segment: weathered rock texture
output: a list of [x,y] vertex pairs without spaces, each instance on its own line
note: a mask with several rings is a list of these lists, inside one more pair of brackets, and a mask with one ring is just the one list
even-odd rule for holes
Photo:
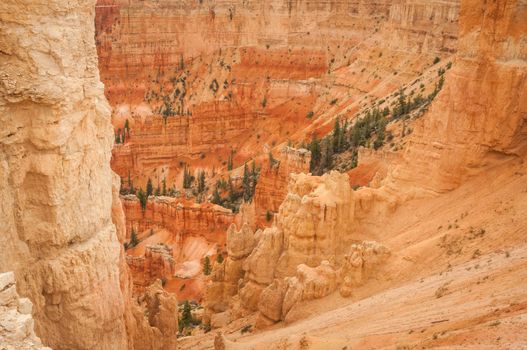
[[[173,343],[149,325],[141,310],[132,316],[132,301],[128,299],[126,269],[119,238],[123,238],[123,220],[118,218],[122,212],[112,190],[113,175],[109,165],[113,140],[109,106],[103,94],[103,86],[99,79],[94,39],[94,1],[8,1],[0,3],[0,72],[0,121],[3,126],[0,136],[0,248],[0,270],[14,270],[19,293],[32,300],[36,332],[45,344],[57,349],[120,349],[133,348],[152,349]],[[156,336],[157,343],[134,346],[134,336],[147,342]],[[162,322],[169,321],[165,315]]]
[[33,301],[37,332],[45,343],[57,349],[86,348],[126,348],[126,335],[123,319],[124,305],[119,283],[119,245],[111,217],[112,191],[112,174],[109,164],[112,141],[109,106],[103,95],[103,86],[99,79],[93,34],[94,2],[73,1],[66,6],[61,2],[3,1],[0,7],[0,29],[3,37],[0,62],[2,74],[0,92],[0,119],[4,127],[0,135],[0,179],[2,195],[0,236],[3,253],[0,259],[0,269],[15,270],[20,293]]
[[351,247],[349,252],[346,256],[345,261],[340,271],[340,278],[342,282],[340,289],[340,294],[345,297],[349,297],[351,294],[354,287],[358,286],[373,273],[376,267],[386,259],[389,254],[388,248],[374,241],[367,241],[359,244],[353,244]]
[[211,314],[224,312],[230,307],[231,299],[238,291],[238,286],[244,276],[243,264],[245,259],[252,251],[256,243],[256,236],[250,228],[248,224],[244,224],[239,232],[232,223],[227,232],[227,250],[228,256],[223,263],[219,263],[215,264],[209,281],[206,287],[205,302],[205,310],[206,318],[211,318]]
[[289,192],[280,209],[276,226],[284,233],[284,251],[278,263],[277,272],[281,277],[293,275],[298,265],[303,263],[313,267],[317,266],[324,260],[330,260],[334,262],[341,263],[346,248],[351,242],[353,229],[354,211],[355,204],[347,175],[336,172],[332,172],[319,177],[302,174],[293,174],[288,188]]
[[41,341],[34,333],[34,321],[31,314],[32,310],[32,304],[30,300],[26,298],[19,298],[16,288],[15,278],[13,272],[9,272],[0,274],[0,346],[6,350],[49,350],[51,348],[43,347]]
[[276,162],[271,167],[268,158],[262,163],[260,173],[256,187],[254,196],[255,216],[255,226],[270,226],[274,215],[278,212],[279,208],[287,194],[287,189],[290,173],[308,173],[311,157],[310,152],[304,149],[297,149],[285,146],[281,149],[279,153],[273,156]]
[[[229,255],[223,264],[216,265],[207,286],[205,300],[207,321],[214,319],[214,313],[229,313],[229,317],[236,318],[253,311],[259,311],[256,327],[264,327],[286,318],[290,310],[299,302],[322,298],[334,292],[343,281],[347,290],[364,283],[387,254],[386,248],[374,242],[354,243],[354,200],[347,174],[332,172],[319,177],[302,174],[291,174],[286,198],[280,207],[273,226],[253,232],[247,223],[238,232],[233,224],[227,233],[227,250]],[[350,276],[361,275],[365,270],[363,279],[353,278],[354,284],[348,282]]]

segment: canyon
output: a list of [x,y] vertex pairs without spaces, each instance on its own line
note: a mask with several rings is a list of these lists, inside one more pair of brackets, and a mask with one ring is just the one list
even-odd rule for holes
[[527,292],[521,282],[527,278],[527,19],[526,0],[466,0],[238,1],[100,0],[80,1],[4,0],[0,6],[0,151],[0,349],[435,349],[522,349],[527,346]]

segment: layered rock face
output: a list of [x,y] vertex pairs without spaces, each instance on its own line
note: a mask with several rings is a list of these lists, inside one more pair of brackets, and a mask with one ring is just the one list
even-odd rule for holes
[[170,185],[179,185],[184,164],[209,171],[224,169],[230,154],[233,150],[235,166],[287,140],[304,141],[313,132],[326,133],[329,121],[339,114],[349,119],[364,102],[365,93],[378,97],[389,94],[418,76],[436,56],[446,57],[456,50],[457,36],[458,1],[354,1],[345,3],[336,1],[261,3],[257,1],[193,2],[99,0],[97,4],[97,39],[101,70],[107,96],[115,110],[113,121],[116,130],[124,130],[125,120],[129,119],[130,131],[126,133],[125,142],[115,147],[112,167],[123,179],[130,175],[138,185],[144,186],[147,177],[168,181]]
[[417,124],[410,146],[405,153],[406,162],[394,170],[395,186],[411,187],[416,183],[427,191],[442,192],[453,189],[469,176],[478,173],[485,166],[505,157],[517,157],[525,154],[527,102],[522,96],[527,92],[527,82],[525,64],[527,57],[525,38],[527,23],[523,20],[527,14],[526,4],[522,1],[497,2],[487,6],[475,1],[464,1],[461,8],[460,36],[459,47],[453,70],[448,75],[445,86],[428,115]]
[[126,219],[127,232],[128,238],[133,227],[138,233],[153,229],[165,229],[169,231],[173,234],[172,240],[177,241],[182,241],[186,235],[190,236],[195,235],[202,235],[223,245],[225,242],[225,233],[227,229],[234,220],[234,216],[231,211],[222,207],[211,204],[199,204],[188,201],[167,197],[156,197],[149,200],[144,210],[135,196],[128,196],[123,198],[123,206]]
[[[0,5],[0,31],[2,35],[0,65],[0,120],[4,127],[0,133],[0,194],[3,199],[0,205],[0,246],[3,252],[0,257],[0,270],[14,270],[19,293],[32,301],[36,332],[45,344],[57,349],[119,349],[134,348],[134,336],[147,342],[142,348],[136,341],[137,348],[151,349],[174,343],[171,337],[167,342],[157,327],[161,321],[149,324],[140,308],[135,309],[128,295],[128,283],[122,248],[118,238],[124,238],[120,205],[112,190],[113,174],[110,168],[110,162],[113,134],[110,122],[110,109],[103,94],[103,86],[99,79],[94,39],[94,1],[71,1],[66,5],[59,1],[3,1]],[[177,324],[177,319],[168,320],[165,315],[162,322]]]

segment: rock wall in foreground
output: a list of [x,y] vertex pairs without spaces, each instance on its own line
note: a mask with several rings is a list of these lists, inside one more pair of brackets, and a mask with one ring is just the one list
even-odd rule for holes
[[[128,299],[126,268],[112,215],[119,212],[119,200],[113,202],[112,186],[113,174],[109,166],[113,141],[109,106],[104,96],[99,76],[94,38],[95,1],[6,0],[0,3],[0,122],[0,242],[0,271],[14,271],[19,294],[32,300],[36,332],[45,344],[57,349],[134,349],[134,339],[158,341],[142,349],[173,346],[175,338],[170,331],[166,339],[164,329],[172,329],[177,320],[169,320],[165,315],[155,320],[147,320],[143,312]],[[155,309],[151,316],[163,311]]]

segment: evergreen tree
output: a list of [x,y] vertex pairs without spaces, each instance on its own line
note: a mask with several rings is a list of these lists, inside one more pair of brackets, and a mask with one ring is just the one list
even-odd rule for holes
[[201,170],[198,176],[198,193],[202,193],[204,192],[206,188],[205,181],[205,172]]
[[134,228],[132,228],[130,240],[128,247],[134,247],[139,243],[137,235]]
[[340,125],[340,118],[337,118],[335,122],[332,138],[333,143],[332,145],[332,149],[333,153],[339,153],[341,148],[342,134],[341,128]]
[[126,130],[127,134],[128,137],[129,135],[129,129],[130,131],[129,126],[129,122],[127,118],[125,122],[124,129]]
[[211,271],[211,265],[210,260],[208,256],[206,256],[204,261],[204,265],[203,270],[204,275],[210,275]]
[[316,136],[317,135],[313,135],[313,138],[310,144],[309,149],[311,151],[310,172],[313,173],[315,169],[319,166],[321,158],[321,150],[320,143]]
[[146,197],[148,197],[153,194],[153,187],[152,182],[150,178],[148,178],[146,189]]
[[324,139],[324,143],[325,145],[324,150],[325,148],[324,160],[323,165],[325,169],[331,169],[331,168],[333,164],[333,148],[329,140],[328,139]]
[[162,182],[162,195],[165,196],[167,195],[166,178],[165,177]]
[[140,190],[137,193],[137,197],[139,200],[142,210],[144,211],[146,208],[148,198],[146,194],[144,193],[142,189],[138,189]]
[[194,178],[191,174],[190,170],[185,166],[183,177],[183,188],[187,189],[191,188],[192,184],[193,180],[194,182]]
[[220,264],[223,263],[224,259],[222,254],[220,253],[222,252],[218,253],[217,257],[216,258],[216,262]]
[[218,205],[222,205],[223,202],[221,197],[217,185],[215,189],[213,192],[213,194],[211,202]]
[[274,168],[275,166],[278,162],[278,161],[274,159],[272,152],[270,151],[268,155],[269,159],[269,165],[270,169]]
[[184,61],[183,56],[184,55],[180,54],[179,67],[180,70],[183,70],[184,68]]
[[180,320],[181,328],[185,328],[191,325],[193,320],[192,318],[191,307],[189,302],[187,301],[189,300],[185,300],[183,309],[182,316]]
[[252,191],[251,180],[247,164],[246,162],[244,165],[244,171],[242,183],[243,194],[243,198],[245,202],[249,202],[252,197]]
[[257,182],[259,175],[259,170],[257,170],[255,163],[255,161],[254,160],[252,164],[251,175],[252,179],[251,186],[251,192],[254,197]]
[[233,168],[233,155],[234,151],[232,149],[228,159],[227,167],[230,172]]

